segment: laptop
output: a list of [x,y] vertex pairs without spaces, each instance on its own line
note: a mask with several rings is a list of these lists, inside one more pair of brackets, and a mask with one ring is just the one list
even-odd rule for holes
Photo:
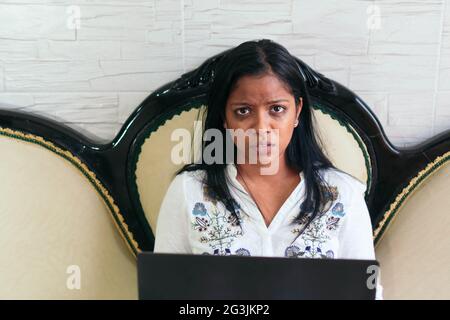
[[376,260],[313,259],[309,258],[295,258],[273,257],[225,256],[180,254],[143,252],[138,254],[138,281],[139,299],[146,300],[279,300],[316,299],[375,299],[376,286],[370,284],[370,278],[379,264]]

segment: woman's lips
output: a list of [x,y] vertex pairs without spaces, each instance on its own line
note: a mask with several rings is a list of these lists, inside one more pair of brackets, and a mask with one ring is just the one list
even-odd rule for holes
[[260,144],[252,146],[252,149],[259,151],[271,151],[272,149],[275,145],[273,144]]
[[267,147],[272,146],[273,148],[274,144],[270,143],[259,143],[261,144],[257,144],[250,146],[254,148],[257,147]]

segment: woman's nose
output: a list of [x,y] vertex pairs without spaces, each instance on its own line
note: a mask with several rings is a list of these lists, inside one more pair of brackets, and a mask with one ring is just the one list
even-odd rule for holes
[[255,123],[253,127],[259,135],[259,133],[266,133],[270,132],[271,129],[270,124],[270,119],[266,113],[264,112],[258,112],[256,115]]

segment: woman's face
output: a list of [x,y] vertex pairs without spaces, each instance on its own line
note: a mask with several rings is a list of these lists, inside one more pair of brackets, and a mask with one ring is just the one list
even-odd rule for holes
[[242,129],[245,134],[245,143],[244,147],[237,142],[236,133],[234,140],[239,154],[245,150],[245,160],[247,164],[249,154],[255,150],[258,155],[258,163],[260,163],[262,158],[266,158],[264,161],[265,164],[275,157],[279,157],[284,154],[287,147],[291,139],[296,122],[299,117],[302,107],[302,99],[300,98],[296,105],[294,97],[284,83],[279,80],[274,74],[265,74],[256,76],[244,76],[237,80],[236,85],[229,95],[226,103],[224,128],[233,130]]

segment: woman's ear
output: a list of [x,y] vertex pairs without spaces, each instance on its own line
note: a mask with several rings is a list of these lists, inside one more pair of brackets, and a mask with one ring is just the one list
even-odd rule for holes
[[224,121],[223,125],[225,129],[227,129],[227,125],[225,121]]
[[303,105],[303,101],[302,97],[299,97],[299,100],[297,106],[296,115],[296,119],[300,119],[299,118]]

